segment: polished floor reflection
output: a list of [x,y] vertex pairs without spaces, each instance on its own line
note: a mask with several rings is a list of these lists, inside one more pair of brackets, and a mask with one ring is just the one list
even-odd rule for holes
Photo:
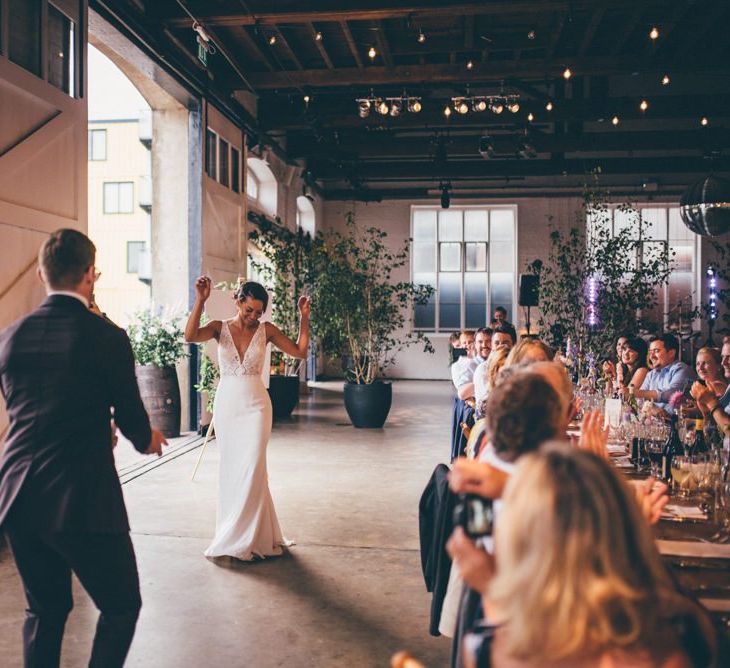
[[[350,426],[342,404],[341,383],[322,383],[303,399],[293,418],[275,426],[269,448],[270,487],[285,535],[297,543],[288,556],[254,564],[226,563],[216,566],[201,556],[212,534],[215,515],[217,452],[214,441],[209,445],[194,482],[189,479],[200,449],[193,449],[190,437],[178,440],[162,460],[154,462],[137,456],[128,444],[120,444],[117,454],[139,562],[144,605],[127,665],[158,667],[199,666],[386,666],[391,653],[407,647],[429,667],[448,664],[449,640],[428,636],[429,598],[421,576],[417,516],[418,499],[435,465],[448,458],[451,391],[449,382],[402,381],[395,384],[393,409],[384,430],[357,430]],[[21,628],[24,603],[15,568],[7,551],[0,551],[0,654],[4,668],[22,666]],[[76,606],[70,617],[64,644],[63,665],[70,667],[86,663],[97,614],[87,596],[77,587]]]

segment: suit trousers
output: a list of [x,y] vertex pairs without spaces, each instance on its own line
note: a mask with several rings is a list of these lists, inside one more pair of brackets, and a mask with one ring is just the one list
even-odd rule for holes
[[23,631],[25,667],[54,667],[59,665],[63,633],[67,617],[73,606],[71,572],[75,574],[100,611],[89,666],[111,668],[123,665],[132,640],[141,605],[138,574],[132,543],[128,533],[46,532],[23,526],[22,521],[9,519],[5,526],[5,532],[22,580],[28,605]]

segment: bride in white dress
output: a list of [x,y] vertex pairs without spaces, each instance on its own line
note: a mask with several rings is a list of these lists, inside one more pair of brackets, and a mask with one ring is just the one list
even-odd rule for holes
[[267,343],[271,342],[288,355],[303,359],[308,351],[310,302],[307,297],[299,297],[300,330],[296,344],[270,322],[259,322],[268,305],[268,293],[259,283],[249,282],[240,285],[234,295],[238,312],[235,318],[223,321],[214,320],[201,327],[200,319],[211,290],[211,279],[204,275],[195,282],[196,299],[185,329],[185,341],[199,343],[214,338],[218,341],[218,354],[220,377],[214,403],[215,435],[220,454],[219,475],[219,492],[215,538],[205,552],[206,557],[230,556],[242,560],[249,560],[282,554],[285,543],[268,486],[266,452],[272,425],[271,403],[261,375]]

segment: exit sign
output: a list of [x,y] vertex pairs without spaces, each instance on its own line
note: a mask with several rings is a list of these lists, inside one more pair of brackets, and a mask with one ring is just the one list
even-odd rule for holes
[[207,67],[208,50],[204,44],[200,43],[198,45],[198,58],[203,65]]

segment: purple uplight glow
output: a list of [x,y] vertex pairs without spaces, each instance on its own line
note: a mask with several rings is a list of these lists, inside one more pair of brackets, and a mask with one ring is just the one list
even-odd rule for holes
[[587,321],[589,326],[593,327],[597,326],[599,321],[597,304],[598,300],[598,280],[594,277],[590,277],[587,282],[586,286],[587,308]]
[[706,273],[708,277],[708,282],[709,292],[708,299],[709,305],[708,318],[713,321],[717,318],[718,313],[717,304],[717,279],[716,272],[713,266],[708,266]]

